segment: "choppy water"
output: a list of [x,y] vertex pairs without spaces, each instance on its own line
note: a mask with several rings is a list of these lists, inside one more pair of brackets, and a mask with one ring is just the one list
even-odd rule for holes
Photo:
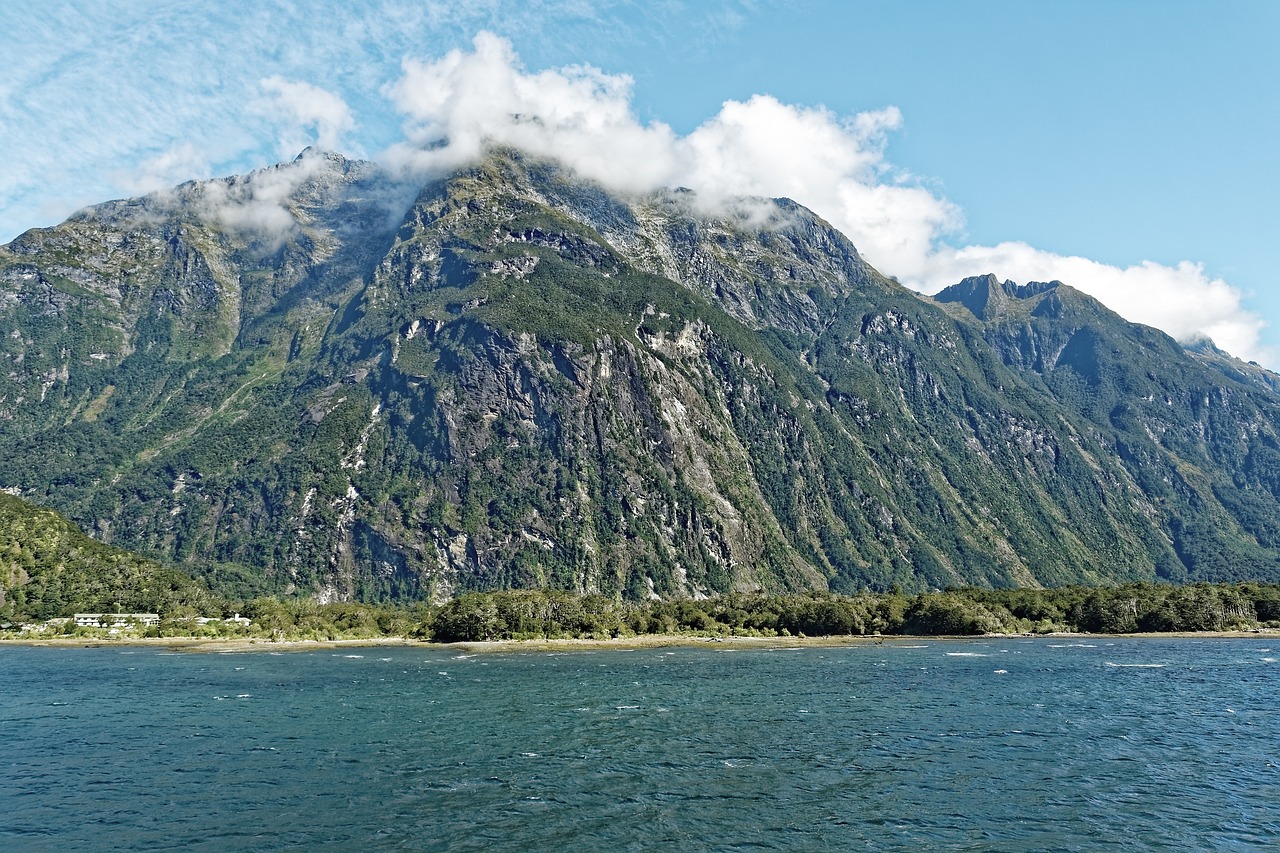
[[1280,849],[1280,644],[1249,640],[1008,640],[915,642],[792,650],[693,648],[461,656],[453,650],[404,648],[312,653],[178,654],[145,649],[0,648],[0,849],[12,851],[225,850],[1247,850]]

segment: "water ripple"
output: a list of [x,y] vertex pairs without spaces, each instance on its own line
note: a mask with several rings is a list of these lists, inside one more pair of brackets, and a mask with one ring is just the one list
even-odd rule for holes
[[[19,850],[607,850],[1256,850],[1280,846],[1280,714],[1273,709],[1280,671],[1253,640],[1143,640],[1096,643],[930,643],[762,652],[695,648],[646,653],[501,654],[466,660],[449,650],[376,649],[377,662],[313,654],[220,657],[139,652],[124,658],[106,649],[0,649],[0,848]],[[988,657],[1009,655],[1009,671],[998,678]]]

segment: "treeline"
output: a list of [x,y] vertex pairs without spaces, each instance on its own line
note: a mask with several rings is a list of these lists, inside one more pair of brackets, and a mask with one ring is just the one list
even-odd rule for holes
[[753,636],[978,635],[992,633],[1044,633],[1063,632],[1118,633],[1214,631],[1280,627],[1280,584],[1241,583],[1188,585],[1136,584],[1111,588],[1069,587],[1037,590],[1027,589],[990,590],[966,588],[916,595],[894,593],[762,595],[732,595],[710,599],[633,603],[607,598],[546,591],[514,591],[464,594],[433,611],[425,633],[439,642],[545,638],[598,638],[690,633]]
[[[240,602],[223,602],[211,612],[184,603],[161,613],[161,624],[146,631],[152,636],[257,637],[267,639],[368,639],[406,637],[442,642],[520,639],[621,638],[645,635],[787,636],[952,635],[1073,632],[1100,633],[1183,632],[1280,628],[1280,585],[1248,583],[1187,585],[1137,584],[1120,587],[992,590],[967,588],[915,595],[893,593],[764,595],[741,594],[701,600],[631,602],[603,596],[532,590],[467,593],[442,605],[402,607],[356,603],[319,604],[309,599],[258,598]],[[94,630],[68,624],[59,630],[68,634],[94,634]],[[249,626],[218,619],[235,614],[250,618]]]

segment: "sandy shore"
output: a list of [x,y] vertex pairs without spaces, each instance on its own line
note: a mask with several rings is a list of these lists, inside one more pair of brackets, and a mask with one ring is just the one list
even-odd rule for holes
[[911,639],[906,637],[844,636],[826,637],[767,637],[700,635],[641,635],[611,639],[543,639],[478,641],[441,644],[442,647],[455,648],[470,653],[564,651],[600,649],[623,650],[674,647],[788,648],[858,645],[872,645],[898,639]]
[[[885,638],[857,636],[810,638],[782,637],[731,637],[684,635],[643,635],[616,639],[527,639],[441,643],[398,637],[339,640],[272,640],[264,638],[67,638],[57,637],[2,639],[0,645],[73,648],[134,647],[162,648],[175,651],[215,653],[305,651],[367,647],[414,647],[457,650],[470,654],[504,652],[546,652],[595,649],[631,649],[673,647],[742,647],[771,648],[868,644],[883,642]],[[909,639],[904,636],[889,639]]]
[[285,640],[275,641],[265,638],[201,638],[185,637],[149,638],[85,638],[33,637],[35,638],[0,639],[0,646],[8,645],[69,648],[101,648],[150,647],[177,651],[222,653],[231,652],[261,652],[306,651],[360,647],[428,646],[439,645],[415,639],[391,637],[337,640]]
[[694,635],[647,635],[610,639],[550,639],[506,640],[440,643],[400,637],[336,640],[272,640],[264,638],[108,638],[102,639],[47,637],[0,639],[0,645],[75,648],[123,647],[149,647],[196,653],[236,653],[306,651],[368,647],[412,647],[456,650],[466,653],[556,652],[609,649],[618,650],[676,647],[735,648],[785,648],[891,644],[897,642],[965,641],[1068,638],[1097,640],[1116,639],[1224,638],[1280,640],[1280,629],[1259,629],[1254,631],[1190,632],[1130,634],[1095,634],[1061,633],[1042,635],[930,636],[891,635],[887,636],[765,637]]
[[808,647],[827,647],[892,644],[897,642],[984,641],[1042,639],[1087,639],[1095,641],[1120,638],[1135,639],[1201,638],[1280,640],[1280,629],[1260,629],[1254,631],[1188,632],[1129,634],[1085,634],[1081,633],[964,635],[960,636],[912,635],[802,637],[701,636],[691,635],[652,635],[600,640],[585,639],[505,640],[423,645],[447,648],[455,648],[470,653],[562,651],[600,649],[641,649],[667,647],[789,648]]

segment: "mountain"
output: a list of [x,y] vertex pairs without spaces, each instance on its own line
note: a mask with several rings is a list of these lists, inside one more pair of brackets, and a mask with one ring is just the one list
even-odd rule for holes
[[745,590],[940,588],[952,585],[1031,586],[1152,580],[1280,579],[1280,402],[1270,373],[1213,351],[1189,352],[1158,331],[1128,323],[1070,286],[970,279],[929,299],[910,292],[867,265],[847,238],[790,200],[742,200],[715,208],[686,190],[623,198],[552,163],[504,150],[409,193],[376,166],[313,150],[270,170],[86,209],[57,227],[26,232],[0,252],[0,484],[65,513],[97,538],[201,573],[329,600],[441,598],[469,589],[540,587],[666,598]]

